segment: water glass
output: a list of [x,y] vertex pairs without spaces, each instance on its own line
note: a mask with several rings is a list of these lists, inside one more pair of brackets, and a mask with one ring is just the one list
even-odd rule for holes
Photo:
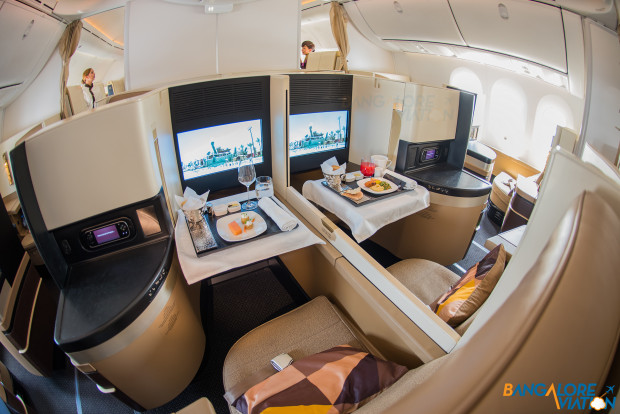
[[274,193],[272,178],[269,176],[261,176],[256,178],[256,183],[255,187],[257,192],[258,199],[265,197],[273,197]]

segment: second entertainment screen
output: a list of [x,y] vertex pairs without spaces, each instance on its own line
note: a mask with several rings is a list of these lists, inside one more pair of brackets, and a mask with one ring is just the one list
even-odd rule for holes
[[346,148],[348,117],[348,111],[342,111],[316,112],[291,115],[289,125],[290,138],[289,145],[289,155],[292,157],[332,150]]

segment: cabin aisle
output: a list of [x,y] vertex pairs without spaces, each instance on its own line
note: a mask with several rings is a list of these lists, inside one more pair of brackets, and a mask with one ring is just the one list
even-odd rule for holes
[[484,245],[487,239],[496,235],[500,232],[500,226],[490,220],[487,215],[487,210],[485,209],[480,223],[473,240],[464,258],[460,261],[447,267],[447,268],[461,276],[472,266],[483,258],[489,251]]
[[[255,327],[306,302],[308,299],[284,267],[279,265],[275,258],[238,271],[218,276],[214,285],[201,284],[201,309],[203,325],[207,336],[207,344],[202,364],[196,376],[188,387],[175,399],[161,407],[144,412],[148,414],[171,414],[204,396],[211,401],[218,414],[225,414],[229,412],[223,396],[222,371],[223,362],[227,352],[237,339]],[[25,401],[39,413],[60,414],[74,413],[83,414],[132,414],[134,410],[115,399],[98,391],[95,384],[80,373],[76,374],[68,360],[63,368],[55,370],[52,377],[46,378],[34,376],[24,369],[4,348],[0,347],[0,358],[11,372],[16,383],[25,396]]]

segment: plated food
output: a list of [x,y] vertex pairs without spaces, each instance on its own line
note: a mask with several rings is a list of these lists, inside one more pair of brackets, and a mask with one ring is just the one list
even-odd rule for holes
[[230,202],[227,206],[227,211],[230,213],[232,213],[240,211],[241,209],[240,203],[236,201],[232,202]]
[[264,233],[267,229],[267,224],[263,218],[258,214],[254,212],[242,212],[240,213],[231,214],[217,220],[216,225],[217,232],[224,241],[231,242],[240,241],[250,239]]
[[214,206],[213,207],[213,211],[216,216],[222,216],[226,214],[227,214],[228,210],[226,209],[229,207],[225,204],[219,204]]
[[343,191],[341,194],[342,195],[353,200],[357,201],[363,198],[363,194],[361,190],[361,188],[357,187],[358,188]]
[[387,194],[396,191],[399,187],[391,181],[379,178],[367,178],[358,182],[359,187],[365,191],[374,194]]

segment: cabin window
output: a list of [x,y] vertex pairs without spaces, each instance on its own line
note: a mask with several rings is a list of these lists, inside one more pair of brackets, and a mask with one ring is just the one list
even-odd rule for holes
[[482,125],[484,120],[484,116],[486,99],[480,79],[473,71],[467,68],[461,67],[451,72],[449,85],[467,91],[472,92],[476,94],[476,101],[472,124],[472,125],[477,126]]
[[567,103],[559,97],[554,95],[547,95],[540,100],[537,107],[533,126],[532,141],[529,147],[527,157],[531,165],[540,170],[544,168],[551,145],[552,140],[556,133],[557,126],[561,126],[574,129],[574,121],[572,113]]
[[489,116],[487,122],[488,127],[486,130],[485,142],[505,153],[513,157],[521,159],[525,156],[529,141],[526,137],[527,105],[525,92],[519,84],[509,79],[501,79],[495,82],[491,90],[489,102]]

